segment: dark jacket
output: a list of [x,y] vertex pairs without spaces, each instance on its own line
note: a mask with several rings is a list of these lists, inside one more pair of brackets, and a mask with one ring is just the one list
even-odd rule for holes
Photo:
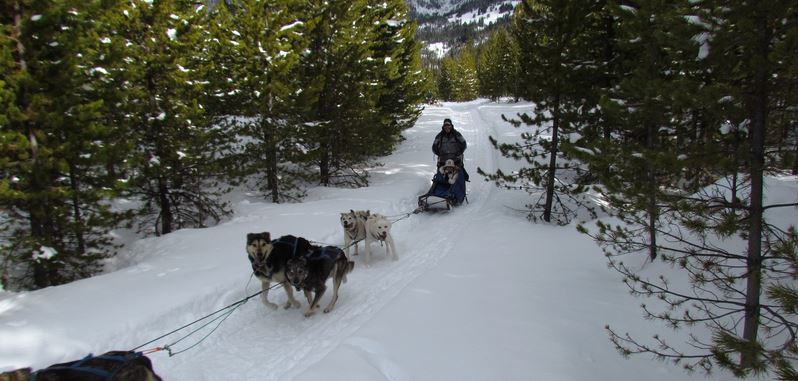
[[460,133],[452,127],[452,130],[447,134],[444,129],[436,135],[432,146],[432,150],[435,155],[439,156],[439,160],[453,159],[460,158],[463,154],[467,146],[466,141]]

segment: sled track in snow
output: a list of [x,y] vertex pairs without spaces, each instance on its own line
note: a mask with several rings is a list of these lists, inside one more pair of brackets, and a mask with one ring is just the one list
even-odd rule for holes
[[[472,179],[468,185],[469,203],[447,214],[419,214],[397,222],[394,226],[399,260],[394,262],[387,258],[384,246],[372,244],[371,266],[367,268],[363,265],[362,242],[360,257],[354,257],[356,266],[347,283],[340,288],[340,297],[333,311],[327,315],[321,312],[307,319],[301,314],[308,305],[301,293],[294,293],[303,306],[298,309],[272,311],[255,299],[239,308],[219,329],[199,346],[179,356],[171,358],[155,358],[158,373],[166,379],[197,379],[195,368],[203,368],[202,379],[209,380],[231,379],[246,380],[288,380],[296,376],[340,345],[354,345],[347,340],[419,276],[450,254],[462,227],[475,222],[495,186],[476,175],[476,163],[491,171],[495,162],[495,154],[487,138],[489,132],[479,126],[490,125],[481,120],[478,111],[459,112],[455,109],[446,109],[447,115],[451,115],[469,143],[465,161]],[[237,299],[242,286],[231,285],[231,289],[207,297]],[[276,288],[269,293],[270,300],[281,304],[286,300],[283,288]],[[412,210],[416,205],[404,205],[406,201],[397,201],[396,210]],[[253,279],[248,288],[249,295],[259,290],[260,283]],[[208,369],[202,364],[228,363],[223,369]],[[322,299],[322,307],[329,299],[329,294]],[[229,374],[230,369],[238,370],[237,374]]]

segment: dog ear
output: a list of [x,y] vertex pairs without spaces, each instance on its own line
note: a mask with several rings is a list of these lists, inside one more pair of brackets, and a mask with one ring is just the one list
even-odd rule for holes
[[270,234],[269,232],[265,232],[261,233],[263,236],[265,240],[270,241],[271,241]]

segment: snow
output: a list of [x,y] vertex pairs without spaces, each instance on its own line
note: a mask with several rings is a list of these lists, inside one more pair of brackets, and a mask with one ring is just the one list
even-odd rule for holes
[[499,18],[510,15],[513,13],[502,12],[499,8],[504,5],[510,5],[514,8],[521,1],[513,0],[501,2],[492,5],[485,10],[482,14],[478,9],[469,11],[462,14],[452,14],[448,16],[447,21],[448,24],[465,24],[478,23],[481,19],[485,26],[488,26],[498,21]]
[[432,53],[435,57],[440,58],[444,58],[450,49],[448,45],[442,42],[436,42],[425,46],[424,49]]
[[[492,149],[488,135],[505,142],[517,140],[525,128],[514,128],[500,118],[533,109],[529,103],[495,103],[479,101],[428,106],[393,154],[380,159],[385,166],[370,168],[371,186],[357,189],[313,188],[303,203],[271,204],[258,195],[243,191],[230,195],[235,215],[220,225],[204,229],[189,229],[129,243],[104,275],[38,291],[15,293],[0,291],[0,371],[26,366],[42,367],[116,349],[132,349],[257,292],[260,283],[250,277],[251,269],[244,250],[246,233],[268,231],[275,237],[291,233],[319,243],[343,245],[339,216],[343,211],[368,209],[391,217],[399,260],[389,260],[383,246],[372,244],[371,266],[365,267],[360,255],[333,311],[305,318],[302,313],[307,304],[302,297],[302,309],[270,310],[256,298],[236,308],[214,332],[215,323],[187,337],[194,326],[137,349],[144,350],[174,343],[172,358],[164,351],[149,354],[157,373],[167,380],[547,380],[591,380],[638,381],[644,374],[647,381],[707,380],[702,374],[688,375],[677,366],[640,356],[625,359],[613,349],[604,330],[605,325],[646,338],[656,333],[684,338],[686,332],[674,332],[641,318],[640,300],[629,295],[618,274],[608,270],[600,248],[573,227],[530,223],[518,211],[532,197],[523,192],[498,188],[477,174],[477,166],[488,172],[519,166]],[[464,160],[470,176],[468,204],[444,214],[408,214],[415,208],[416,197],[426,191],[435,168],[430,145],[444,118],[450,118],[469,143]],[[779,190],[787,199],[794,198],[798,182],[795,177],[770,180],[768,190]],[[284,304],[286,297],[282,288],[269,292],[269,300]],[[624,260],[631,266],[642,266],[646,256]],[[730,375],[718,372],[716,379],[731,379]]]
[[301,21],[296,21],[288,25],[284,26],[280,28],[280,31],[285,31],[305,24]]

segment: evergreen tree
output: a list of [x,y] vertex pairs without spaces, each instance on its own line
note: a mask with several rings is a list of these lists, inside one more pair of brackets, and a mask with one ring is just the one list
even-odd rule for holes
[[310,53],[303,58],[302,68],[303,88],[315,96],[308,98],[311,105],[307,119],[312,122],[309,134],[316,143],[311,152],[318,164],[321,183],[359,186],[367,184],[366,172],[361,168],[374,156],[388,152],[398,140],[401,131],[414,123],[419,111],[416,106],[422,98],[420,68],[417,43],[412,36],[413,24],[406,20],[406,8],[402,2],[334,1],[319,3],[316,8],[314,27],[311,33]]
[[452,87],[451,101],[468,101],[476,99],[479,94],[479,83],[477,75],[477,67],[476,54],[472,44],[468,44],[456,55],[454,69],[451,73]]
[[274,203],[301,196],[296,183],[304,178],[302,166],[306,144],[301,137],[302,117],[296,98],[299,89],[296,66],[308,43],[307,31],[311,29],[306,16],[308,10],[304,2],[294,1],[273,2],[260,0],[244,0],[217,7],[214,14],[208,52],[212,58],[207,62],[214,68],[208,74],[217,94],[214,114],[221,116],[234,116],[241,140],[245,142],[238,155],[241,176],[259,178],[261,173],[265,181],[259,181],[262,190]]
[[517,76],[519,60],[518,55],[518,48],[516,42],[503,28],[490,35],[491,36],[481,49],[478,62],[478,74],[480,86],[480,94],[489,98],[495,101],[501,97],[507,95],[517,96]]
[[373,14],[364,0],[323,2],[318,4],[315,12],[316,22],[311,34],[310,54],[303,57],[303,80],[308,84],[303,87],[311,90],[314,96],[309,99],[311,103],[307,118],[311,123],[310,138],[314,143],[311,153],[318,164],[320,182],[325,185],[342,184],[361,186],[367,183],[366,173],[356,169],[369,153],[368,141],[363,138],[363,133],[373,123],[377,123],[372,89],[377,83],[369,83],[368,73],[375,64],[371,62],[368,38],[372,30]]
[[226,205],[219,200],[221,190],[215,182],[221,174],[218,151],[226,148],[224,131],[213,128],[211,115],[207,113],[200,101],[205,98],[205,83],[202,79],[203,68],[204,24],[205,10],[196,8],[193,1],[171,0],[155,2],[133,0],[120,3],[119,17],[110,21],[109,29],[113,34],[105,37],[118,58],[111,83],[120,85],[120,92],[115,94],[122,112],[112,113],[116,124],[122,128],[135,151],[126,161],[130,193],[141,198],[143,205],[139,210],[145,228],[150,225],[156,234],[166,234],[183,227],[202,227],[212,220],[217,221],[227,213]]
[[46,4],[11,1],[4,4],[4,14],[3,55],[8,65],[3,65],[9,91],[4,103],[2,155],[3,175],[0,181],[0,203],[7,218],[4,218],[3,283],[12,288],[42,287],[62,283],[90,275],[98,270],[98,260],[114,252],[108,231],[117,225],[120,214],[111,212],[106,199],[115,193],[116,183],[105,171],[99,161],[112,148],[104,143],[112,128],[99,117],[103,101],[94,90],[94,74],[99,70],[96,66],[98,40],[93,38],[94,22],[102,9],[99,2],[81,2],[64,0]]
[[440,99],[448,101],[452,100],[453,76],[456,71],[455,63],[453,58],[448,56],[441,59],[440,72],[437,81],[438,94]]
[[376,105],[379,111],[381,120],[372,127],[373,141],[377,142],[376,154],[386,154],[392,151],[402,131],[413,126],[422,110],[416,106],[423,100],[422,83],[424,79],[420,63],[420,45],[415,37],[416,24],[408,20],[407,4],[402,0],[393,0],[386,2],[375,2],[374,8],[377,18],[371,51],[373,61],[378,63],[375,72],[376,77],[381,86],[376,92],[378,99]]
[[[622,354],[647,353],[682,364],[685,368],[709,371],[717,365],[731,370],[738,378],[776,370],[782,379],[796,379],[796,290],[793,284],[798,243],[793,227],[770,225],[765,212],[785,205],[765,205],[763,197],[764,176],[769,170],[788,169],[775,148],[781,144],[767,138],[779,135],[780,122],[790,120],[782,106],[790,79],[788,46],[794,44],[796,5],[786,0],[752,3],[642,1],[633,6],[614,4],[623,79],[607,93],[602,105],[613,132],[612,139],[595,139],[596,145],[584,145],[582,158],[601,179],[602,193],[625,224],[599,223],[597,231],[590,233],[605,249],[612,268],[620,272],[634,294],[654,298],[663,304],[643,305],[647,317],[664,321],[675,328],[688,328],[698,323],[712,331],[711,339],[691,335],[687,345],[676,345],[657,335],[651,345],[607,327],[611,338]],[[667,275],[649,278],[622,263],[619,256],[646,251],[688,275],[688,284],[670,281]]]
[[595,119],[594,115],[596,106],[595,80],[601,66],[595,59],[594,45],[599,38],[598,16],[600,8],[594,0],[576,1],[524,1],[517,12],[514,24],[515,39],[519,47],[522,77],[528,98],[535,103],[534,116],[520,115],[521,121],[513,121],[514,125],[524,124],[538,126],[537,132],[523,135],[524,143],[500,144],[492,137],[491,142],[506,156],[524,160],[531,166],[513,174],[505,174],[500,171],[488,177],[501,185],[518,183],[529,192],[540,194],[539,200],[529,206],[531,219],[541,218],[548,223],[554,220],[562,224],[568,223],[578,213],[571,204],[586,205],[580,195],[585,189],[579,182],[585,171],[580,164],[571,160],[567,152],[562,149],[562,139],[576,133]]

